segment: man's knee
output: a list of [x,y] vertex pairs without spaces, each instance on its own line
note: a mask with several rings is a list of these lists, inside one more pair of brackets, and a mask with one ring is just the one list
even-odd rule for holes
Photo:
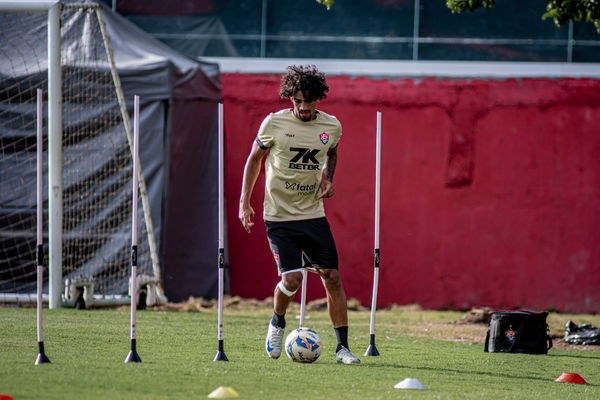
[[302,283],[302,272],[291,272],[282,274],[282,278],[281,283],[287,291],[295,293],[300,287]]
[[336,287],[341,286],[341,279],[338,270],[334,269],[322,269],[324,270],[319,270],[319,273],[323,281],[327,287]]

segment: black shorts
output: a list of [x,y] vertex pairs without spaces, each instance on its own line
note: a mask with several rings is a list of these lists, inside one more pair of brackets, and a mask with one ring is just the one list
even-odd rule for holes
[[307,267],[327,269],[338,269],[338,256],[334,240],[327,219],[323,218],[295,221],[284,221],[280,222],[270,221],[265,221],[266,229],[270,247],[278,267],[280,275],[287,272],[299,271],[303,266]]

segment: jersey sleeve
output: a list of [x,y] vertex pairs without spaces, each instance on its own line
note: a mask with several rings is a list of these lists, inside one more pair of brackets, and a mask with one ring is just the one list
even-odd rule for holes
[[341,123],[337,119],[336,117],[337,127],[337,131],[335,137],[335,139],[330,148],[335,148],[337,147],[342,134],[342,128]]
[[272,123],[272,114],[271,114],[265,118],[261,124],[256,139],[257,143],[261,149],[265,150],[269,148],[273,145],[273,140],[274,140],[273,136]]

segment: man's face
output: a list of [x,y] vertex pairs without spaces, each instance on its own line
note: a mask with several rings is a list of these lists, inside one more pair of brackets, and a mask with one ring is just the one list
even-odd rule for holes
[[316,101],[306,102],[303,94],[300,90],[290,98],[294,106],[294,115],[298,118],[303,121],[308,121],[312,120],[316,118]]

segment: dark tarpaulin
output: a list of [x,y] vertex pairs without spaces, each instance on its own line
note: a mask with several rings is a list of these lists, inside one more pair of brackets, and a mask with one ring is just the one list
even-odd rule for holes
[[113,13],[106,4],[100,3],[103,9],[114,55],[130,114],[132,114],[134,95],[140,95],[142,106],[140,121],[140,160],[146,183],[157,240],[161,240],[160,246],[162,281],[166,296],[172,301],[186,300],[189,296],[212,298],[217,297],[218,259],[218,175],[217,110],[221,97],[221,86],[218,65],[188,58],[155,39],[121,16]]
[[[218,213],[217,106],[221,99],[221,86],[218,65],[188,58],[155,39],[121,16],[112,12],[106,4],[87,1],[66,1],[70,3],[99,4],[102,8],[113,56],[120,79],[132,124],[134,95],[139,95],[141,100],[140,121],[140,162],[146,185],[155,238],[159,254],[163,287],[170,301],[186,300],[189,296],[212,298],[217,295]],[[46,20],[43,16],[31,30],[46,30]],[[84,20],[89,16],[85,11],[71,17]],[[62,55],[68,64],[69,52]],[[86,25],[73,23],[68,28]],[[81,34],[81,40],[86,40],[86,36]]]
[[217,271],[218,259],[217,255],[218,241],[218,209],[217,205],[218,193],[218,179],[215,166],[218,165],[217,135],[189,134],[198,127],[212,131],[218,130],[217,105],[210,102],[174,100],[172,104],[171,121],[169,182],[163,249],[163,264],[168,267],[163,272],[163,285],[171,301],[183,300],[192,295],[201,295],[206,298],[214,298],[217,294],[217,288],[214,284],[218,278]]

